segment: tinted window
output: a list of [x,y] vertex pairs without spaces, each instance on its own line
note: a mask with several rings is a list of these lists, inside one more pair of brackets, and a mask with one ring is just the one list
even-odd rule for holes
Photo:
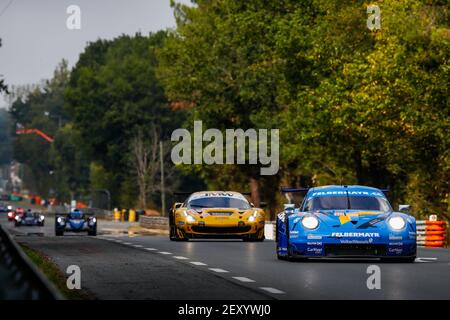
[[210,208],[230,208],[249,209],[251,208],[250,204],[246,200],[229,197],[204,197],[206,198],[201,198],[190,200],[188,206],[193,209]]
[[360,210],[365,210],[388,211],[391,209],[390,206],[386,200],[382,198],[365,196],[325,196],[321,197],[315,197],[307,200],[305,204],[304,211],[325,210],[343,210],[347,209]]

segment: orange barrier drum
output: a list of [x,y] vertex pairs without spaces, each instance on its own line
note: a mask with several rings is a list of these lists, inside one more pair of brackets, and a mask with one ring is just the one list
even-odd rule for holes
[[419,220],[416,221],[417,229],[417,243],[419,246],[436,248],[441,247],[446,247],[447,227],[447,221],[435,221]]
[[425,247],[442,247],[446,244],[445,243],[444,241],[427,241],[423,244],[425,244]]
[[438,231],[445,232],[445,228],[442,226],[434,225],[430,225],[425,228],[426,231]]

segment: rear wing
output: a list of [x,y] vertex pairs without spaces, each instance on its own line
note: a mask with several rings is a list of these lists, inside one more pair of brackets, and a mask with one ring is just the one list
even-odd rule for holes
[[306,194],[309,190],[309,188],[296,188],[286,187],[282,187],[281,190],[282,193],[299,193]]

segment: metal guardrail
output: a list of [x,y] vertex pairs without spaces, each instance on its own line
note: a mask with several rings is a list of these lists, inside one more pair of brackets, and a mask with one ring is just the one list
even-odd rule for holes
[[61,300],[62,296],[31,262],[29,259],[7,232],[0,226],[0,300]]

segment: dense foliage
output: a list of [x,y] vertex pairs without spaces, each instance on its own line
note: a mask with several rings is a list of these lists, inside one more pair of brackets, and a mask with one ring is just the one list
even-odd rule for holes
[[[193,7],[174,4],[178,19],[177,27],[160,53],[160,74],[169,98],[192,107],[192,119],[200,119],[213,128],[281,128],[282,169],[278,177],[282,184],[306,186],[334,183],[345,184],[357,183],[390,188],[395,203],[410,201],[416,212],[427,213],[437,210],[442,213],[449,207],[450,154],[449,115],[449,75],[450,35],[448,7],[443,2],[386,0],[381,3],[381,30],[370,31],[367,27],[366,1],[343,2],[338,0],[226,1],[198,0]],[[221,176],[220,185],[226,186],[232,181],[244,181],[248,175],[244,168],[202,167],[203,174],[211,183],[218,184],[216,171],[236,170],[233,176]],[[273,192],[273,183],[266,183],[265,194]]]
[[[277,189],[283,185],[303,187],[327,184],[363,184],[390,189],[393,203],[410,203],[416,215],[435,212],[446,214],[450,206],[450,105],[449,98],[450,18],[446,1],[402,0],[386,0],[378,4],[381,9],[381,30],[367,29],[367,2],[331,0],[249,0],[197,0],[190,6],[172,3],[177,21],[176,29],[148,35],[122,36],[112,40],[99,40],[88,45],[70,74],[64,64],[57,71],[53,80],[14,103],[10,111],[15,122],[43,129],[57,139],[51,146],[35,137],[21,137],[16,144],[14,157],[32,168],[39,191],[52,187],[65,197],[72,193],[87,195],[94,190],[109,189],[113,195],[114,204],[125,206],[146,203],[147,192],[150,207],[158,207],[160,171],[157,146],[161,140],[165,148],[164,163],[168,174],[167,189],[194,190],[200,188],[202,179],[209,189],[251,190],[255,201],[268,201],[272,209],[279,208],[283,200]],[[204,128],[231,129],[280,129],[280,171],[275,176],[260,176],[258,165],[194,165],[174,167],[168,155],[171,132],[178,127],[192,128],[194,120],[202,120]],[[64,121],[60,128],[55,116]]]

